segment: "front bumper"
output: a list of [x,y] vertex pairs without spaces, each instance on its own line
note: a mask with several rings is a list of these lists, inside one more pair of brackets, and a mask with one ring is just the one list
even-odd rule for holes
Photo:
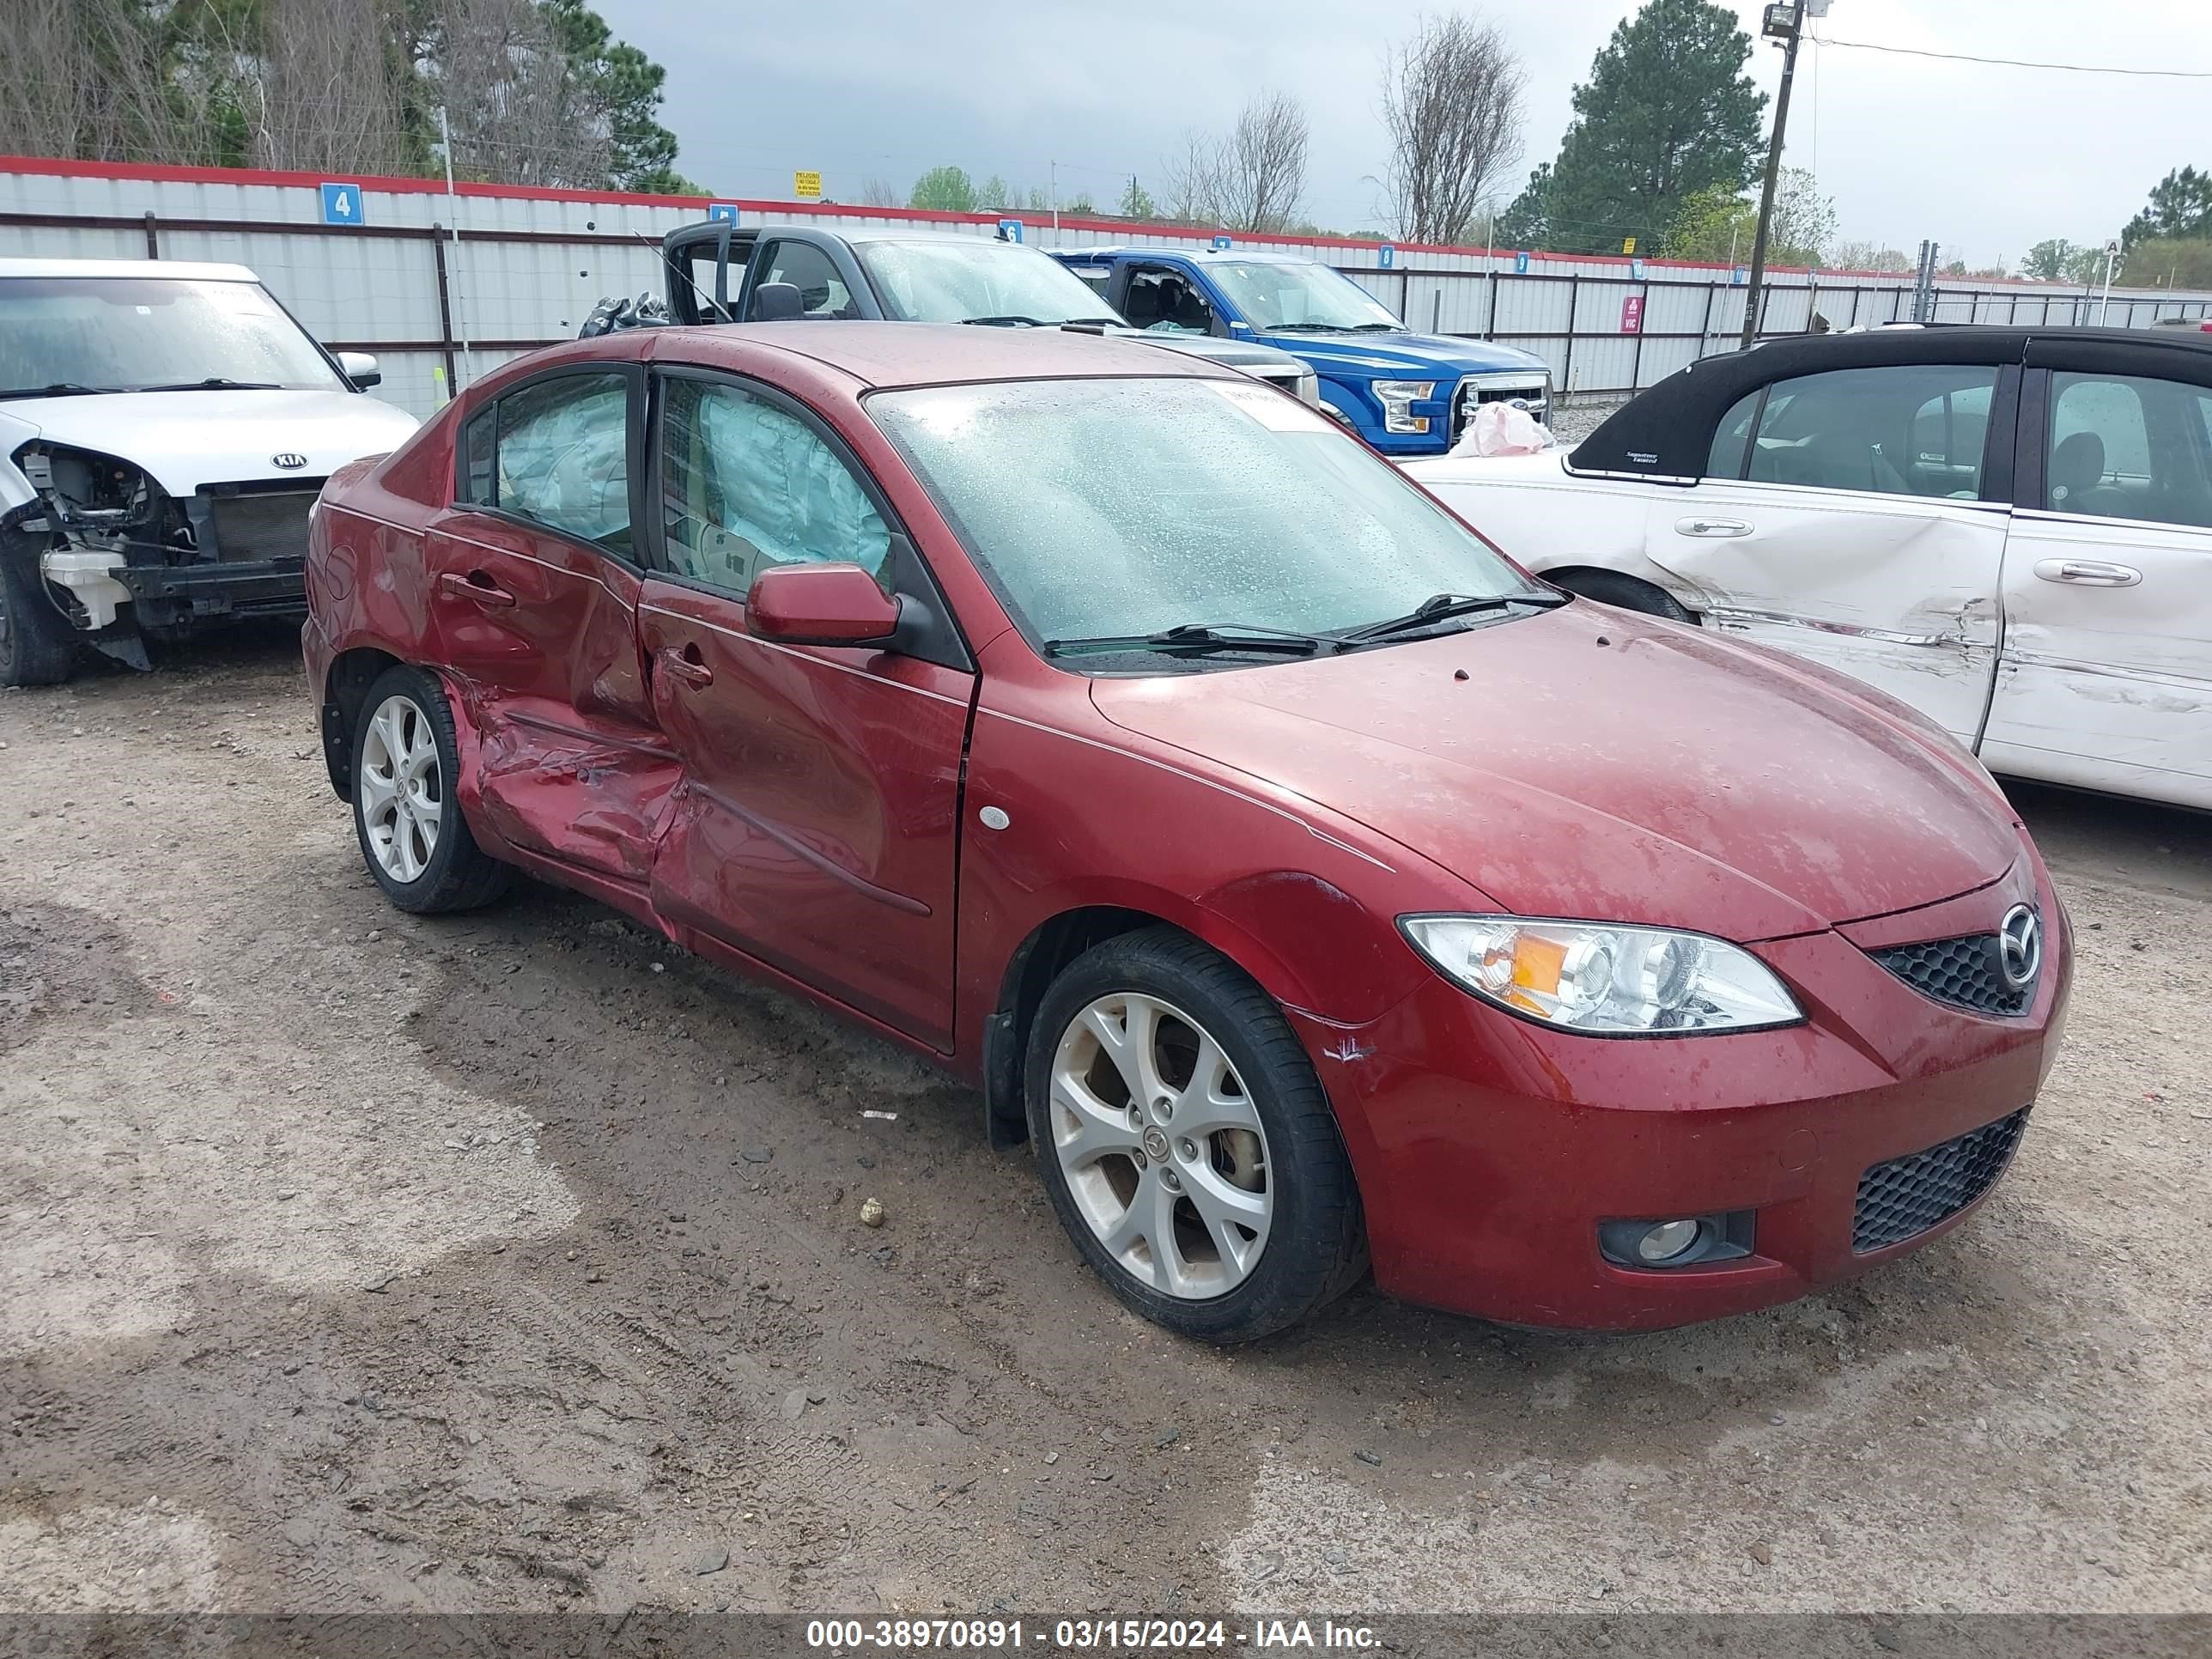
[[[1658,1328],[1748,1311],[1796,1298],[1917,1249],[1972,1212],[1979,1195],[1922,1232],[1863,1253],[1853,1243],[1861,1179],[1870,1170],[2003,1120],[2031,1104],[2055,1054],[2067,996],[2071,945],[2056,896],[2038,867],[2032,880],[2054,939],[2027,1014],[1985,1019],[1944,1007],[1888,974],[1838,932],[1756,946],[1808,1009],[1807,1023],[1780,1030],[1676,1039],[1606,1040],[1565,1033],[1512,1018],[1437,977],[1372,1024],[1350,1029],[1303,1014],[1292,1016],[1328,1088],[1360,1181],[1377,1283],[1401,1298],[1519,1325],[1619,1331]],[[1601,1223],[1747,1212],[1754,1218],[1748,1255],[1657,1271],[1617,1266],[1599,1250]]]

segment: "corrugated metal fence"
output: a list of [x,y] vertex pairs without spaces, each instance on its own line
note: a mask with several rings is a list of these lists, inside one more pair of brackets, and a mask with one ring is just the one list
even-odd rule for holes
[[[465,185],[451,196],[434,180],[325,180],[307,175],[0,158],[0,255],[207,260],[246,264],[329,346],[380,354],[388,400],[425,415],[472,377],[523,352],[571,337],[601,296],[659,290],[659,239],[708,213],[705,200]],[[1239,238],[1307,253],[1346,273],[1418,329],[1504,341],[1544,356],[1569,394],[1616,393],[1650,385],[1700,356],[1731,349],[1741,333],[1747,290],[1727,267],[1461,248],[1382,247],[1370,241]],[[1909,278],[1784,270],[1763,293],[1761,332],[1800,333],[1820,314],[1835,329],[1899,319],[1911,307]],[[2100,297],[2076,286],[1941,283],[1936,319],[2075,325],[2098,321]],[[741,224],[814,217],[851,226],[912,224],[989,236],[998,218],[788,203],[729,203]],[[1025,239],[1043,246],[1206,246],[1210,234],[1067,219],[1023,213]],[[2114,290],[2109,320],[2139,326],[2161,316],[2212,316],[2212,294]],[[350,216],[331,223],[322,186],[333,181],[350,187]]]

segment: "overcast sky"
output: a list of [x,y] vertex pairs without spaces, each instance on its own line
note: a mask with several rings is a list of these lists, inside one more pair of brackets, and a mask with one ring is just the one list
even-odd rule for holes
[[[854,199],[871,175],[905,185],[939,162],[1041,186],[1056,159],[1064,198],[1081,189],[1110,206],[1131,170],[1156,187],[1187,129],[1224,125],[1255,89],[1281,88],[1303,100],[1313,123],[1307,210],[1316,222],[1350,229],[1379,225],[1383,145],[1376,98],[1383,41],[1409,30],[1420,7],[1406,0],[850,0],[814,8],[597,0],[614,29],[669,69],[665,119],[682,141],[681,169],[726,196],[785,198],[794,167],[819,168],[828,196]],[[1907,58],[1824,45],[1802,55],[1787,161],[1814,168],[1839,210],[1842,236],[1912,249],[1926,236],[1978,267],[2054,234],[2088,242],[2115,233],[2169,168],[2212,163],[2212,82],[2068,74]],[[2125,66],[2212,70],[2212,4],[2197,0],[1836,0],[1816,36],[1956,52]],[[1511,184],[1553,155],[1570,114],[1569,94],[1618,21],[1636,9],[1626,0],[1493,0],[1479,9],[1504,29],[1528,70],[1525,157]],[[1779,76],[1779,52],[1755,47],[1753,70],[1770,93]],[[1759,5],[1734,6],[1754,33]]]

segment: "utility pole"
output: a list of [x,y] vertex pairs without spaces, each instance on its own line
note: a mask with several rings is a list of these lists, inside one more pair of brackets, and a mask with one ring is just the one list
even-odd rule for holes
[[441,104],[437,112],[449,206],[453,307],[462,356],[464,379],[473,381],[474,372],[462,280],[459,228],[459,210],[453,167],[453,145],[446,107]]
[[2106,326],[2116,266],[2120,251],[2118,241],[2115,240],[2107,241],[2105,249],[2105,268],[2102,295],[2098,316],[2098,326]]
[[1053,226],[1056,243],[1060,227],[1060,210],[1056,176],[1057,161],[1048,160],[1048,178],[1050,181],[1051,207],[1053,217]]
[[1784,41],[1784,57],[1752,258],[1741,345],[1749,348],[1757,336],[1763,281],[1796,64],[1808,8],[1806,0],[1781,0],[1765,6],[1762,34]]

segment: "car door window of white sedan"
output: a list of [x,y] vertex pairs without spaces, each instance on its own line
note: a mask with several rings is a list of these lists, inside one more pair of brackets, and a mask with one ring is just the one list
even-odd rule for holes
[[1883,494],[1978,499],[1996,370],[1991,366],[1887,366],[1838,371],[1781,381],[1747,395],[1723,417],[1711,447],[1706,477]]
[[2004,565],[2005,646],[1982,754],[1991,769],[2046,781],[2212,807],[2212,388],[2162,379],[2051,371],[2041,498],[2021,502],[2010,531]]

